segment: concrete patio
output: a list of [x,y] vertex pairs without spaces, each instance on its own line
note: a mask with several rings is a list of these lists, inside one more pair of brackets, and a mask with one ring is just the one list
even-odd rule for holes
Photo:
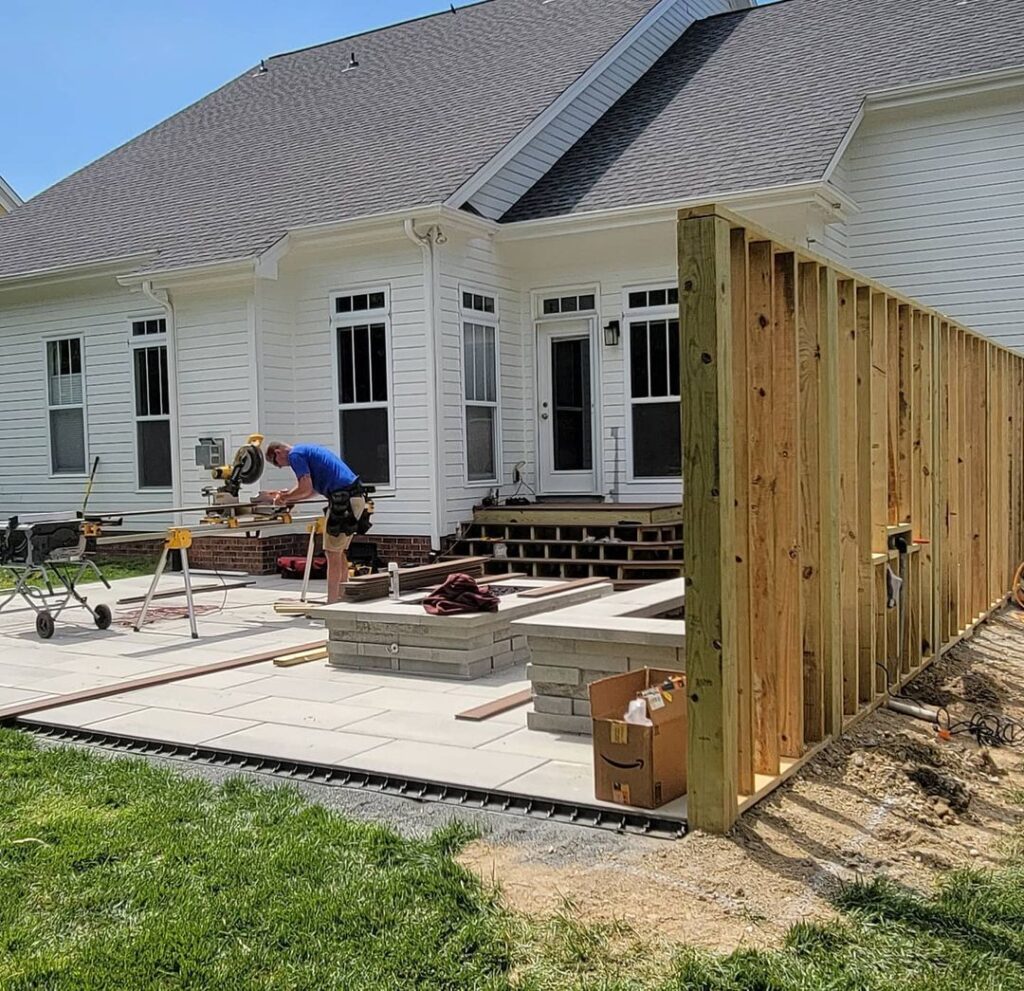
[[[266,662],[33,713],[27,721],[179,744],[203,744],[222,749],[515,793],[530,797],[602,806],[594,799],[591,742],[587,738],[531,731],[526,727],[527,705],[479,722],[456,721],[454,714],[529,687],[523,663],[474,681],[416,677],[388,671],[337,670],[320,661],[282,668]],[[252,587],[203,595],[199,603],[214,610],[198,616],[200,641],[191,641],[186,619],[165,619],[134,633],[124,621],[137,606],[114,607],[116,600],[145,593],[148,579],[119,580],[111,593],[96,585],[90,596],[113,606],[115,622],[109,631],[97,631],[82,610],[62,616],[52,641],[38,640],[30,611],[9,611],[0,616],[0,708],[99,686],[114,686],[142,676],[176,671],[280,648],[283,652],[326,636],[321,622],[277,616],[271,607],[277,599],[298,597],[298,583],[260,577]],[[657,810],[660,817],[686,819],[685,797]],[[182,605],[176,597],[159,605]]]

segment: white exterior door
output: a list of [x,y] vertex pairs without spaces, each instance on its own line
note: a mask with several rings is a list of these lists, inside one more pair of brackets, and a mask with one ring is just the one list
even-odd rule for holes
[[554,495],[593,495],[598,493],[599,446],[597,442],[597,352],[594,321],[589,319],[539,323],[537,329],[539,493]]

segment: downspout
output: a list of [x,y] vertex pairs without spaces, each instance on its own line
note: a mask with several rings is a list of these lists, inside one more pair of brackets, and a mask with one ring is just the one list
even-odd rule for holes
[[442,360],[439,277],[434,249],[435,245],[444,244],[447,239],[438,226],[431,226],[423,235],[416,233],[414,219],[405,219],[404,230],[407,237],[421,248],[423,255],[424,319],[427,347],[427,386],[431,398],[427,405],[428,419],[428,458],[431,465],[433,486],[430,519],[430,536],[432,549],[440,552],[446,503],[445,466],[441,460],[442,445],[443,403],[441,374]]
[[[154,291],[151,280],[143,280],[140,285],[141,293],[154,304],[166,312],[169,330],[168,373],[171,386],[170,405],[172,425],[171,436],[172,476],[172,499],[176,506],[184,506],[181,482],[181,468],[177,377],[177,329],[175,323],[174,309],[169,293],[165,290]],[[176,514],[176,522],[181,523],[180,514]]]

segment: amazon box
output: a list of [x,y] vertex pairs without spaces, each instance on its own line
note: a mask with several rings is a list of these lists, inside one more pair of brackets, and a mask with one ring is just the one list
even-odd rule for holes
[[680,677],[679,673],[644,668],[596,681],[589,686],[592,716],[596,799],[624,805],[655,809],[687,792],[687,702],[685,690],[653,691],[647,699],[647,715],[653,725],[647,726],[625,722],[624,716],[630,702],[647,689],[658,687],[671,677]]

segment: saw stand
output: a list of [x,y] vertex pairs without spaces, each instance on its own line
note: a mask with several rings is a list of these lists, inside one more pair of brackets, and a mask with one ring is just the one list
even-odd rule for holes
[[188,556],[188,550],[192,545],[192,532],[187,528],[170,528],[159,561],[141,610],[133,629],[137,634],[144,624],[152,600],[165,569],[170,551],[176,550],[180,552],[183,578],[192,639],[199,639]]

